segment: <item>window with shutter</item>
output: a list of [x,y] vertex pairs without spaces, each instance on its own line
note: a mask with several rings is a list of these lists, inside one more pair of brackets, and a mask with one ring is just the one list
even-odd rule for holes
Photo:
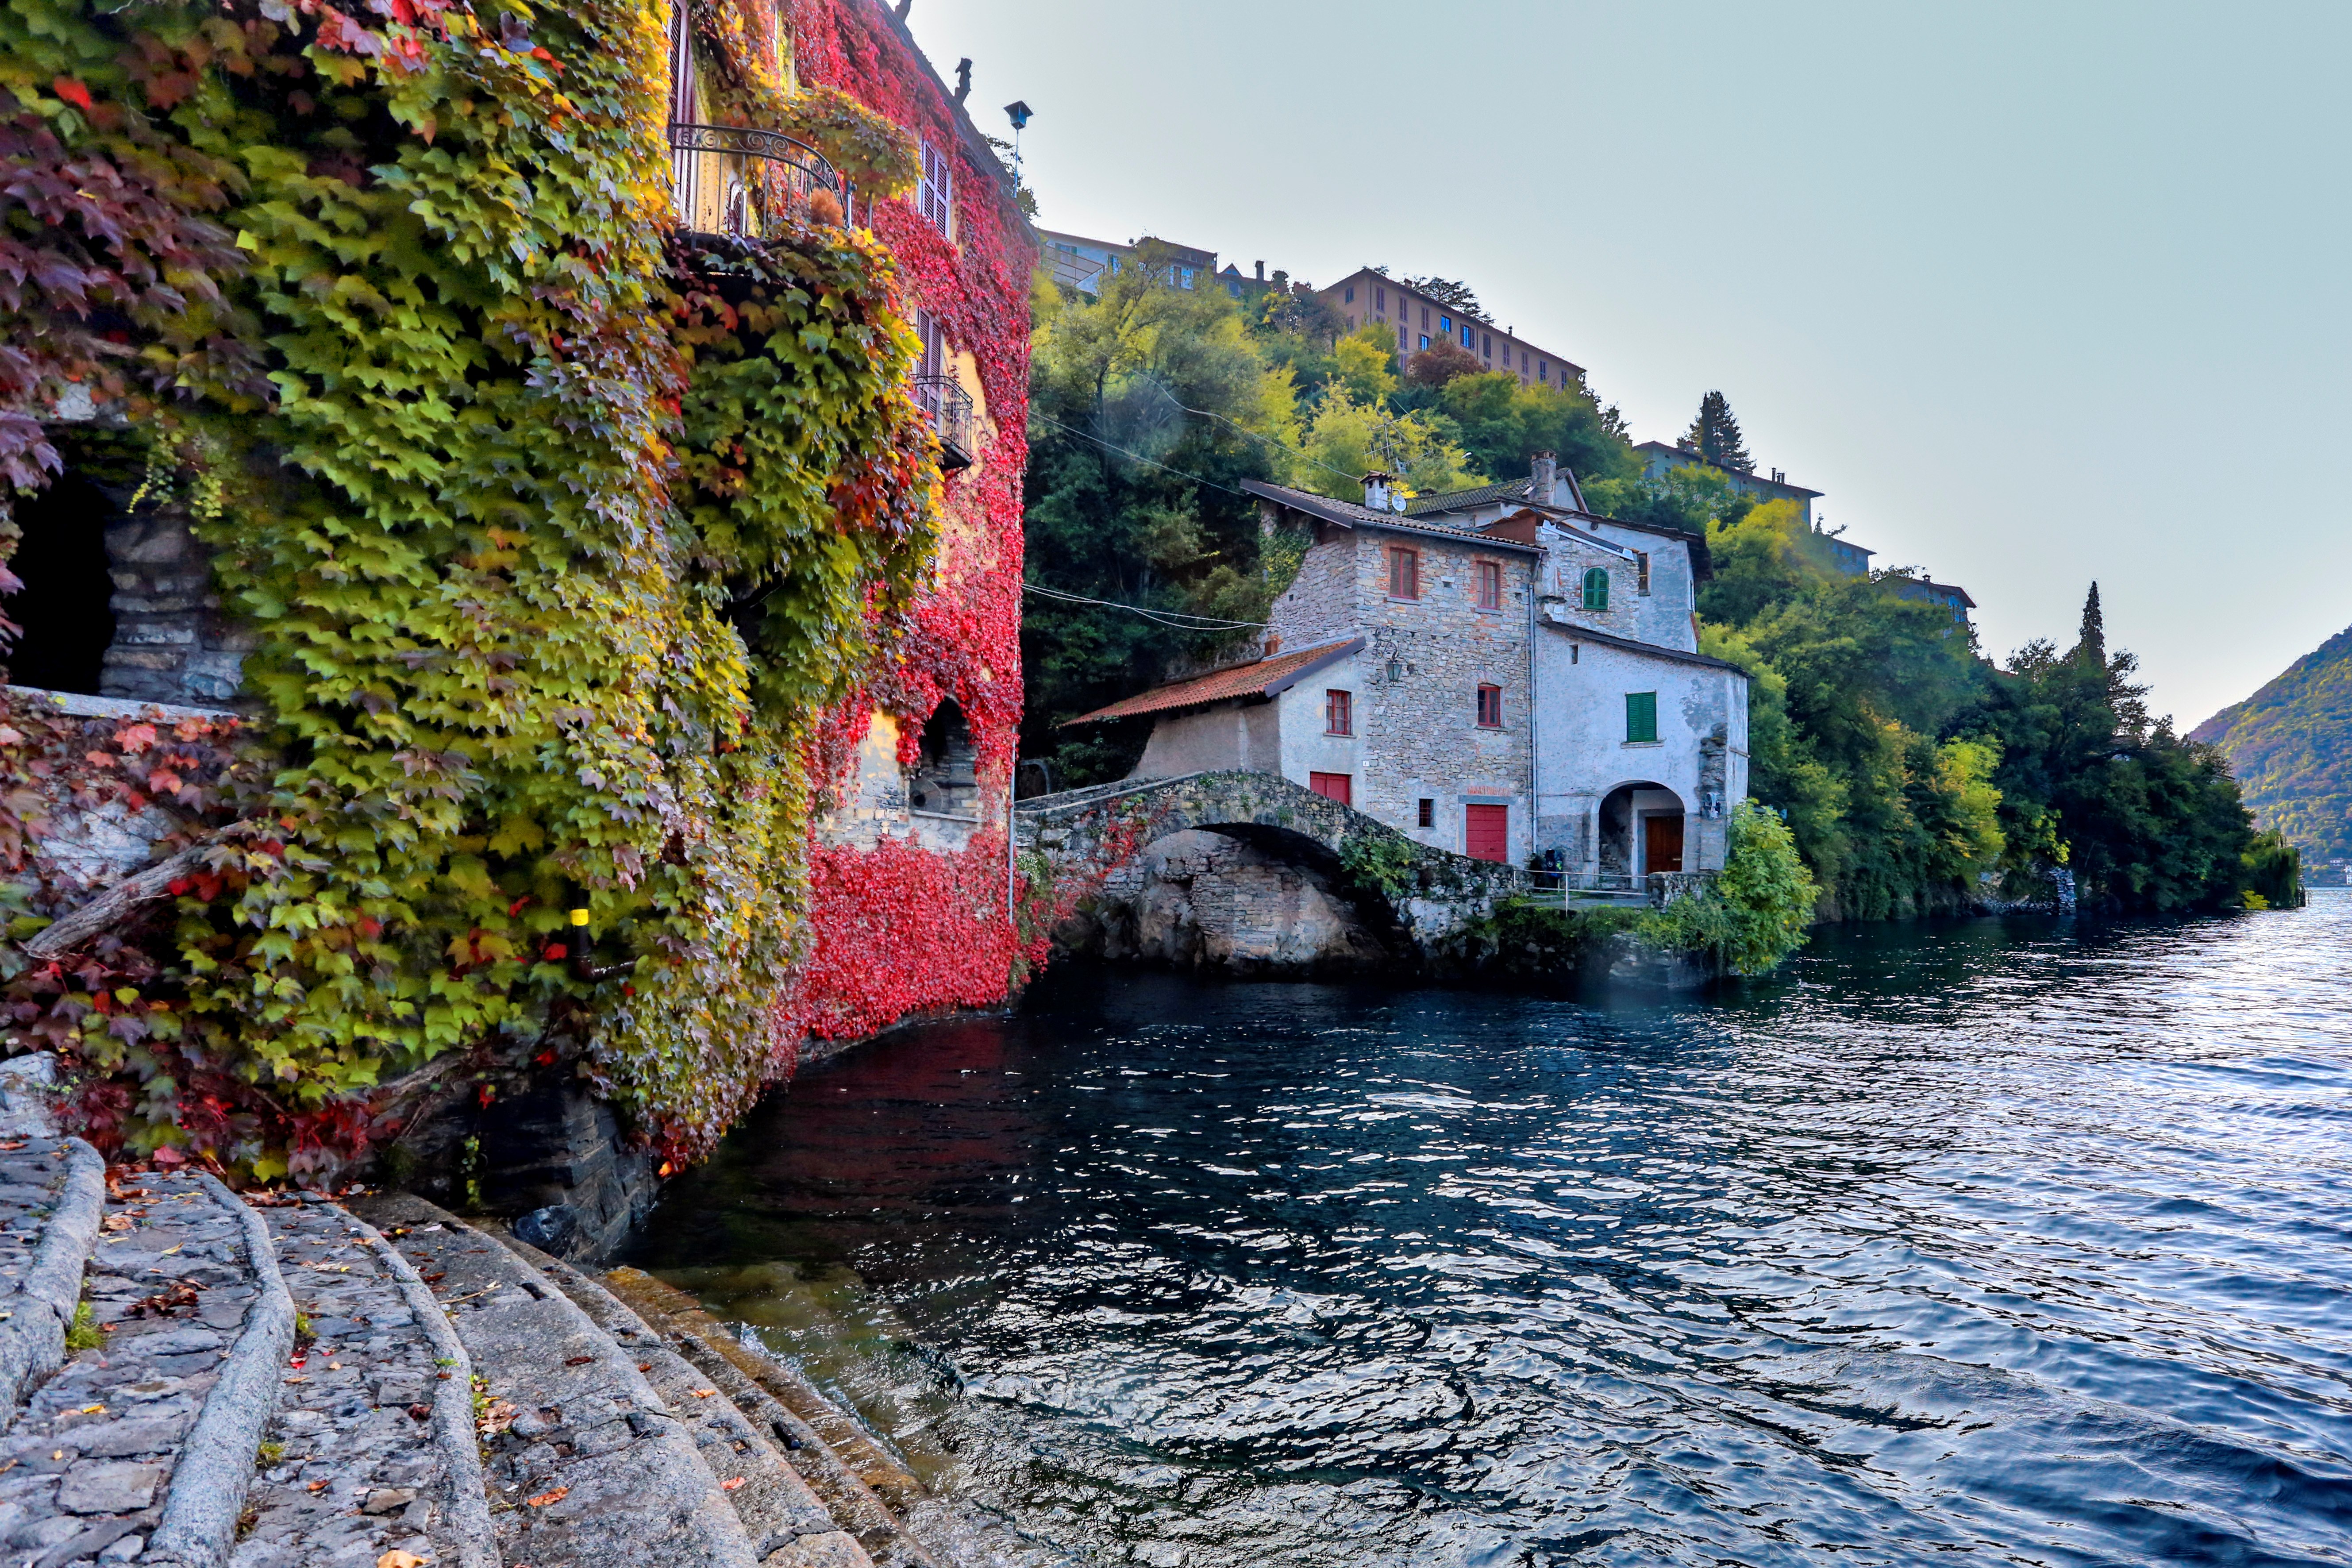
[[1396,548],[1391,550],[1389,557],[1389,596],[1395,599],[1417,600],[1419,596],[1418,552],[1408,549]]
[[1475,564],[1477,608],[1486,609],[1496,609],[1500,607],[1501,596],[1501,568],[1498,563],[1479,562]]
[[1657,742],[1657,693],[1651,691],[1626,694],[1626,741],[1631,743],[1652,743]]
[[1477,688],[1476,698],[1477,723],[1479,727],[1498,728],[1503,727],[1502,691],[1500,688],[1493,685],[1481,685]]
[[1596,567],[1586,570],[1582,579],[1582,608],[1588,611],[1606,612],[1609,608],[1610,574],[1603,569]]
[[953,174],[951,160],[947,151],[925,139],[920,146],[920,175],[915,197],[918,212],[944,236],[953,238]]
[[1635,558],[1637,568],[1637,594],[1647,596],[1651,591],[1651,558],[1647,552],[1636,552]]
[[1327,734],[1334,736],[1351,736],[1352,732],[1351,694],[1346,690],[1331,689],[1327,691]]

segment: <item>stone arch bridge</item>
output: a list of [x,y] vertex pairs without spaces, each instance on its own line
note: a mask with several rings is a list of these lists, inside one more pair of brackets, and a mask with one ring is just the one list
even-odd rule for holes
[[1044,858],[1063,898],[1093,892],[1156,841],[1190,830],[1216,834],[1314,872],[1345,893],[1391,932],[1423,949],[1529,887],[1525,872],[1425,846],[1374,818],[1269,772],[1221,771],[1107,784],[1017,802],[1015,845]]

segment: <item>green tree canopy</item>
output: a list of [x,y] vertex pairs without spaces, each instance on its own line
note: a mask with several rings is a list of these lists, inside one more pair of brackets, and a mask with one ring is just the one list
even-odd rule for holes
[[1745,447],[1743,434],[1724,394],[1717,389],[1704,394],[1698,412],[1683,442],[1700,454],[1706,463],[1717,468],[1747,474],[1753,471],[1755,461]]

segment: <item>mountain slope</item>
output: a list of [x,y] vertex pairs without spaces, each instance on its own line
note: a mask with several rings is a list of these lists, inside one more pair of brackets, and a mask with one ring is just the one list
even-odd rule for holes
[[2329,862],[2352,858],[2352,628],[2346,629],[2244,700],[2211,717],[2192,732],[2192,738],[2218,744],[2228,757],[2247,801],[2264,827],[2278,827],[2303,850],[2307,861]]

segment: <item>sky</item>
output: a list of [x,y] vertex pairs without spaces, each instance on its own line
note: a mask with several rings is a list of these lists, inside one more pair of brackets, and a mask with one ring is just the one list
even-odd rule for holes
[[974,60],[973,117],[997,135],[1015,98],[1036,111],[1021,146],[1045,226],[1124,242],[1150,233],[1325,284],[1367,264],[1469,282],[1496,321],[1576,362],[1641,439],[1673,439],[1710,388],[1726,392],[1759,467],[1825,493],[1816,514],[1890,566],[1918,566],[1972,593],[1983,650],[1999,659],[2034,637],[2072,645],[2087,584],[2100,583],[2110,644],[2138,653],[2156,710],[2194,725],[2352,623],[2352,488],[2343,476],[2352,423],[2352,3],[2138,1],[1588,4],[1579,0],[1190,0],[1168,5],[1041,0],[915,0],[908,23],[944,76]]

